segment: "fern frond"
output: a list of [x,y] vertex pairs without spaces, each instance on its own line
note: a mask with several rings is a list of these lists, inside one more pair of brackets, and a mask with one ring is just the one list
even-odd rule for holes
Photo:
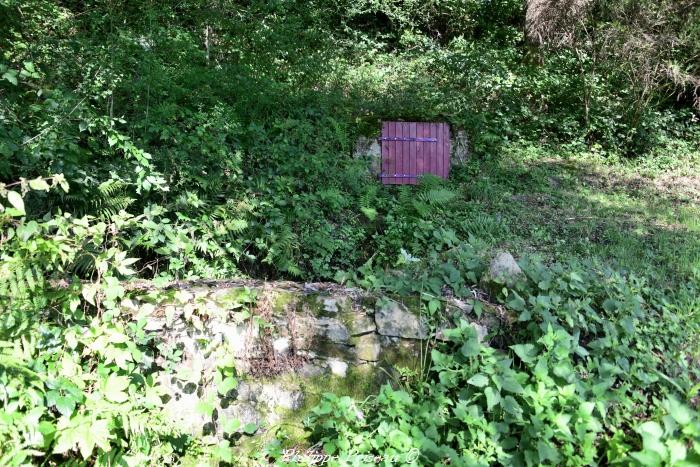
[[234,219],[226,223],[226,228],[229,232],[236,233],[240,233],[247,229],[249,225],[248,221],[241,219]]
[[422,192],[418,194],[418,199],[423,202],[432,205],[443,205],[447,204],[452,201],[458,196],[457,192],[448,188],[442,187],[440,188],[435,188]]
[[43,275],[36,264],[27,264],[26,262],[15,260],[6,260],[0,270],[0,300],[4,297],[17,301],[31,297],[33,293],[41,289],[44,284],[44,279]]
[[96,185],[88,185],[83,190],[69,193],[64,197],[67,204],[67,210],[74,212],[79,217],[86,215],[92,215],[100,219],[105,219],[117,213],[122,210],[126,210],[129,206],[135,202],[134,198],[128,196],[129,183],[118,179],[111,179]]

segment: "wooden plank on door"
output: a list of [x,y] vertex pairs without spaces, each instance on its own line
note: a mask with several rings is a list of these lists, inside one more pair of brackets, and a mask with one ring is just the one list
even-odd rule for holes
[[[389,141],[385,140],[381,140],[381,171],[380,175],[381,177],[380,181],[386,185],[386,176],[388,172],[389,150]],[[389,132],[389,122],[383,122],[382,127],[382,137],[388,136]]]
[[[389,146],[389,154],[390,154],[388,171],[386,181],[387,184],[395,184],[396,180],[394,176],[396,172],[396,141],[390,141]],[[396,137],[396,122],[389,122],[389,137]]]
[[[407,174],[406,165],[406,159],[407,141],[400,141],[398,144],[398,155],[397,160],[399,160],[399,170],[397,170],[399,177],[396,183],[402,184],[406,181],[403,177],[406,172]],[[396,137],[402,138],[407,137],[406,125],[403,121],[398,123],[399,132]]]
[[449,177],[450,165],[450,135],[449,126],[446,122],[442,124],[443,129],[442,134],[442,139],[441,143],[443,147],[443,171],[441,176],[446,179]]
[[[416,184],[417,180],[416,175],[416,155],[417,147],[421,144],[418,142],[413,142],[409,147],[409,173],[414,175],[406,180],[410,184]],[[415,139],[417,136],[416,129],[416,125],[415,121],[408,124],[409,128],[409,137]]]
[[[429,148],[429,168],[428,173],[435,174],[436,170],[436,166],[437,146],[435,143],[426,143]],[[437,124],[433,123],[429,124],[430,137],[434,139],[437,135]]]
[[[425,143],[419,142],[416,145],[416,171],[413,173],[417,174],[417,177],[421,175],[425,169]],[[418,137],[422,138],[425,137],[425,124],[421,122],[417,124],[416,133]]]
[[435,145],[436,149],[435,162],[435,171],[433,175],[440,176],[442,169],[442,148],[440,139],[441,133],[441,124],[436,122],[435,127],[435,137],[437,140],[437,142],[431,144]]

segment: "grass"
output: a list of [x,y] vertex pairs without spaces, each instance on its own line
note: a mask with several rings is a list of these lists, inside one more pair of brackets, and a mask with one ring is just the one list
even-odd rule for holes
[[606,265],[657,277],[666,285],[687,278],[694,268],[700,268],[700,175],[700,154],[698,150],[677,156],[673,165],[654,164],[654,159],[647,159],[641,164],[629,161],[605,159],[591,152],[574,152],[513,145],[506,148],[500,157],[470,162],[464,166],[455,168],[453,178],[465,195],[467,210],[473,214],[464,223],[477,237],[490,238],[495,246],[511,249],[515,254],[527,253],[537,255],[547,261],[565,260],[572,257],[584,260],[597,260]]

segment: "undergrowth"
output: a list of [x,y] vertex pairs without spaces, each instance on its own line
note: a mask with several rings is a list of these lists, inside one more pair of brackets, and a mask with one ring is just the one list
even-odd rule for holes
[[[428,369],[382,391],[358,410],[353,400],[328,394],[316,409],[307,434],[331,453],[403,454],[419,447],[421,463],[542,464],[691,464],[697,461],[698,268],[700,264],[700,135],[696,103],[698,9],[694,2],[655,2],[600,2],[572,31],[569,47],[538,46],[523,34],[526,24],[522,1],[376,1],[58,2],[50,0],[0,0],[0,465],[238,463],[232,445],[258,428],[229,422],[229,439],[214,442],[183,433],[162,413],[163,391],[154,374],[178,369],[178,350],[159,346],[140,318],[119,313],[128,279],[160,281],[243,277],[339,282],[420,299],[427,314],[437,318],[446,297],[485,298],[478,285],[495,250],[508,249],[520,258],[528,280],[515,287],[489,290],[491,303],[518,316],[510,331],[480,344],[467,324],[451,333],[451,343],[435,344]],[[468,152],[445,181],[426,175],[416,187],[382,186],[369,170],[370,161],[352,154],[358,136],[375,136],[382,120],[444,121],[467,139]],[[216,368],[222,391],[236,384],[235,368]],[[641,42],[656,52],[629,56]],[[475,314],[488,312],[475,300]],[[280,460],[272,445],[269,460]]]

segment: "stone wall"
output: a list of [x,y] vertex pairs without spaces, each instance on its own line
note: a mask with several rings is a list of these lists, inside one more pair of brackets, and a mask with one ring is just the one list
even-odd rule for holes
[[[296,412],[303,411],[317,395],[309,392],[328,390],[340,380],[349,379],[351,392],[376,389],[399,366],[417,368],[424,359],[430,341],[442,338],[441,329],[461,319],[473,320],[470,305],[454,299],[447,303],[444,323],[431,327],[417,312],[417,302],[400,302],[385,296],[375,296],[361,291],[328,284],[313,284],[246,282],[179,285],[166,290],[138,292],[122,303],[122,308],[145,321],[145,329],[154,333],[160,350],[154,364],[167,401],[166,412],[184,429],[193,434],[221,438],[240,421],[240,431],[249,423],[264,431]],[[238,383],[232,389],[221,383],[222,374],[235,367]],[[483,339],[491,326],[474,322],[478,335]]]
[[379,143],[380,134],[372,137],[360,136],[356,142],[353,152],[353,157],[358,158],[366,158],[369,163],[368,167],[371,175],[378,176],[381,171],[381,147]]

